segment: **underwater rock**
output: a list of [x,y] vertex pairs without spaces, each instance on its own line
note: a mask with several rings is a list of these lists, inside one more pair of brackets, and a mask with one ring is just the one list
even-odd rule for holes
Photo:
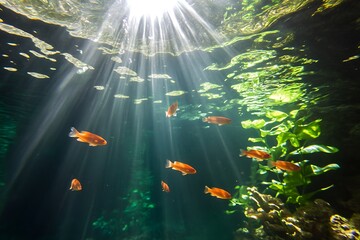
[[336,214],[330,217],[330,225],[332,232],[332,239],[340,240],[353,239],[360,239],[360,232],[345,218],[339,215]]
[[360,229],[360,215],[359,213],[355,213],[355,215],[354,213],[350,219],[350,223],[357,229]]
[[250,202],[244,209],[245,216],[249,219],[246,224],[246,228],[241,228],[236,231],[235,235],[235,239],[327,239],[331,240],[348,239],[359,239],[359,232],[355,227],[353,222],[359,222],[360,216],[356,215],[351,221],[337,214],[330,204],[323,200],[317,199],[303,206],[298,208],[292,213],[280,199],[269,195],[260,193],[255,187],[247,188],[249,195]]

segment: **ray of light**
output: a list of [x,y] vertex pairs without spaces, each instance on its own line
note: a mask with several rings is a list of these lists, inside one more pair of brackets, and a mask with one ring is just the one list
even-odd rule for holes
[[[152,80],[148,81],[148,76],[159,71],[166,73],[169,69],[163,66],[168,65],[160,56],[149,57],[132,52],[123,52],[121,46],[125,43],[133,46],[142,45],[149,48],[149,53],[158,52],[166,52],[163,41],[170,41],[174,49],[180,49],[194,41],[198,33],[187,20],[188,16],[204,29],[206,34],[219,41],[217,34],[185,1],[175,1],[175,6],[168,6],[160,12],[153,10],[153,14],[146,18],[144,10],[134,13],[134,7],[129,6],[129,14],[126,20],[118,21],[122,16],[116,16],[116,8],[121,6],[117,0],[104,19],[103,28],[99,29],[98,35],[104,34],[105,29],[109,32],[109,26],[119,33],[119,46],[118,53],[114,55],[123,59],[123,63],[115,63],[108,60],[102,63],[97,63],[97,75],[88,74],[80,78],[77,69],[58,71],[62,81],[50,90],[48,102],[44,103],[42,111],[32,124],[28,134],[31,139],[30,144],[24,144],[24,150],[20,155],[19,166],[9,187],[14,185],[29,162],[42,146],[48,146],[43,142],[49,139],[54,145],[56,141],[53,136],[58,134],[58,128],[64,130],[60,139],[66,138],[70,127],[93,132],[102,136],[109,141],[107,146],[93,148],[69,138],[65,145],[66,150],[62,155],[64,159],[59,168],[55,183],[61,187],[73,177],[82,177],[84,181],[84,189],[92,189],[94,193],[86,195],[91,198],[87,206],[89,210],[83,232],[89,227],[91,215],[95,205],[97,194],[101,194],[102,188],[97,182],[113,184],[107,180],[107,174],[113,177],[117,174],[115,169],[111,169],[110,173],[106,172],[110,164],[129,168],[118,170],[128,184],[125,188],[120,182],[121,189],[112,188],[123,195],[135,188],[140,188],[139,172],[149,169],[146,162],[146,144],[151,141],[146,136],[149,121],[154,125],[152,130],[157,151],[157,165],[162,168],[162,176],[167,177],[171,175],[176,179],[172,185],[178,187],[176,205],[164,197],[162,201],[167,203],[163,208],[165,221],[174,221],[169,212],[177,214],[184,225],[189,213],[199,216],[202,203],[196,201],[184,211],[183,206],[192,194],[203,194],[204,183],[196,183],[197,176],[182,177],[164,168],[166,159],[188,162],[206,170],[210,173],[209,185],[218,182],[225,182],[227,176],[213,169],[214,156],[207,153],[208,139],[203,136],[203,128],[197,128],[194,135],[201,149],[186,149],[182,140],[182,120],[180,116],[166,120],[164,113],[169,105],[178,100],[180,104],[179,114],[186,112],[185,108],[193,104],[201,104],[207,112],[207,100],[198,96],[196,91],[201,83],[209,81],[202,68],[212,60],[196,54],[190,57],[184,54],[176,66],[177,71],[173,71],[175,83],[168,81],[161,83]],[[221,143],[220,147],[225,154],[220,161],[230,162],[236,175],[240,176],[228,147],[229,143],[218,126],[212,126],[210,131],[216,134],[211,137]],[[90,61],[102,57],[90,44],[85,47],[87,56],[85,60]],[[179,97],[166,96],[167,91],[184,90],[186,94]],[[64,222],[68,219],[75,204],[64,207],[66,210]],[[64,206],[73,199],[68,192],[61,200]],[[196,159],[187,159],[192,151],[203,157]],[[162,105],[150,104],[150,96],[152,100],[158,99],[162,101]],[[158,186],[149,183],[143,191],[149,191]],[[105,89],[98,92],[93,86],[99,84]],[[120,148],[126,146],[125,141],[133,149],[134,153],[129,153],[130,149]],[[143,82],[131,81],[132,77],[144,78]],[[118,94],[130,97],[121,99],[113,97]],[[135,74],[124,73],[123,70],[133,70]],[[136,100],[148,98],[136,105]],[[145,115],[149,112],[147,108],[151,108],[152,115]],[[200,176],[206,172],[200,169]],[[70,124],[64,129],[64,123]],[[196,124],[203,124],[200,119]],[[157,63],[155,59],[161,59]],[[130,197],[129,202],[134,200]]]

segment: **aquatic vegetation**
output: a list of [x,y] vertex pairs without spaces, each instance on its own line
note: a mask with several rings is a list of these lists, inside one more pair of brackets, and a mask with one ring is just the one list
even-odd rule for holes
[[[334,213],[328,204],[321,200],[311,202],[311,198],[318,192],[330,189],[332,185],[308,192],[305,188],[311,184],[313,177],[321,175],[329,171],[338,169],[340,165],[333,163],[321,167],[314,164],[309,155],[315,153],[336,153],[339,149],[330,146],[314,144],[313,140],[319,137],[321,133],[320,125],[321,119],[311,119],[311,115],[306,113],[306,104],[287,113],[279,110],[271,109],[258,113],[262,118],[245,120],[240,123],[244,129],[253,129],[257,133],[257,137],[249,137],[248,141],[257,145],[248,148],[264,153],[268,152],[272,157],[267,160],[253,158],[251,165],[251,173],[248,184],[234,187],[236,191],[228,206],[237,207],[226,212],[230,214],[240,210],[248,220],[245,228],[240,229],[236,232],[241,238],[246,237],[253,239],[266,239],[266,235],[277,236],[281,239],[290,237],[294,239],[311,239],[326,236],[330,239],[338,239],[337,236],[359,236],[358,231],[352,226],[349,232],[341,231],[328,220]],[[290,168],[280,168],[275,164],[279,159],[285,159],[280,163],[289,164]],[[266,186],[266,191],[275,195],[261,194],[255,186],[259,188]],[[287,208],[289,204],[297,206],[302,206],[293,213]],[[322,226],[317,229],[312,229],[315,223]],[[284,204],[281,199],[286,200]]]
[[[241,122],[243,129],[256,129],[258,137],[249,137],[247,141],[261,145],[251,147],[251,149],[260,149],[270,153],[271,157],[270,163],[282,159],[289,162],[293,162],[302,169],[299,171],[283,171],[277,168],[272,168],[270,164],[264,165],[255,160],[252,163],[252,170],[251,183],[255,185],[263,184],[267,185],[269,189],[275,191],[276,195],[285,197],[286,203],[299,204],[304,204],[315,194],[320,191],[324,191],[333,185],[311,192],[305,192],[306,186],[310,184],[312,177],[320,175],[329,171],[338,169],[340,166],[334,163],[321,167],[314,165],[310,159],[304,159],[305,156],[314,153],[335,153],[339,150],[335,147],[316,144],[307,145],[314,139],[318,138],[321,134],[320,125],[321,119],[310,120],[310,115],[301,116],[301,112],[305,112],[306,106],[304,106],[299,109],[290,111],[290,113],[286,113],[278,110],[268,110],[265,114],[264,118],[252,120],[246,120]],[[270,144],[276,142],[276,146]],[[272,181],[265,181],[270,178]]]
[[125,236],[132,236],[132,234],[136,234],[138,238],[140,236],[139,232],[143,235],[150,231],[148,224],[146,223],[149,219],[149,212],[156,207],[151,201],[151,196],[150,191],[143,191],[143,189],[149,183],[146,181],[151,181],[151,179],[144,179],[140,180],[139,184],[142,188],[142,189],[131,189],[127,195],[122,198],[123,203],[128,204],[122,211],[119,209],[115,209],[111,211],[104,211],[101,216],[96,219],[92,222],[92,226],[97,233],[102,237],[110,237],[118,239],[124,239]]
[[150,217],[155,205],[152,200],[151,190],[154,187],[153,180],[150,170],[145,167],[145,153],[147,149],[147,144],[143,143],[139,143],[136,148],[129,149],[128,156],[134,166],[126,194],[118,197],[117,207],[111,210],[103,211],[100,216],[93,220],[92,227],[99,236],[100,239],[125,239],[149,239],[150,232],[152,231],[151,227],[152,225]]
[[[240,123],[244,129],[250,129],[258,135],[247,138],[249,142],[254,144],[248,154],[243,150],[240,156],[246,154],[252,158],[249,180],[246,184],[234,187],[236,191],[229,203],[230,209],[225,213],[230,214],[239,211],[247,218],[245,227],[236,231],[240,238],[261,239],[266,239],[266,235],[277,236],[281,239],[291,237],[295,239],[313,239],[319,236],[334,236],[338,235],[329,226],[329,219],[334,213],[327,204],[320,200],[310,201],[316,193],[330,189],[333,185],[323,187],[315,190],[307,191],[308,187],[312,182],[312,178],[333,170],[339,169],[339,165],[334,163],[321,167],[316,165],[310,156],[314,153],[335,153],[339,150],[334,147],[314,143],[315,139],[319,137],[321,133],[320,124],[322,119],[312,119],[306,110],[306,104],[299,107],[288,112],[272,109],[267,109],[256,113],[262,118],[244,120]],[[319,231],[311,228],[314,222],[322,226]],[[298,207],[293,214],[289,209],[290,205]],[[271,155],[257,159],[257,155],[267,153]],[[260,193],[258,189],[262,189],[269,194]],[[280,167],[275,163],[281,163]],[[254,154],[250,154],[253,150]]]

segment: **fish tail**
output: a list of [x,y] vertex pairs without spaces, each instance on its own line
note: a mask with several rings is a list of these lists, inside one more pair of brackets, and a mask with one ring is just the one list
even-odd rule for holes
[[211,189],[207,186],[205,186],[204,192],[205,194],[209,193],[209,189]]
[[275,161],[269,160],[268,161],[268,167],[274,167],[275,165]]
[[202,120],[203,122],[207,122],[208,121],[206,117],[205,116]]
[[69,137],[77,137],[77,135],[79,132],[73,127],[71,127],[71,132],[69,133]]
[[246,150],[242,149],[240,149],[240,155],[239,156],[241,157],[246,155]]
[[173,163],[169,160],[166,160],[166,163],[165,168],[171,168]]
[[167,111],[165,111],[166,118],[167,117],[169,117],[169,115]]

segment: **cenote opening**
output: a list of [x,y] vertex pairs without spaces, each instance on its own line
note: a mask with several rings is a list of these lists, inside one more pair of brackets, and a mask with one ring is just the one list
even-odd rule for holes
[[359,239],[360,216],[359,140],[360,134],[359,67],[360,31],[360,2],[355,0],[232,1],[228,0],[202,1],[180,0],[151,2],[118,0],[100,1],[39,1],[1,0],[0,8],[0,239],[18,240],[22,239],[59,240],[182,239]]

